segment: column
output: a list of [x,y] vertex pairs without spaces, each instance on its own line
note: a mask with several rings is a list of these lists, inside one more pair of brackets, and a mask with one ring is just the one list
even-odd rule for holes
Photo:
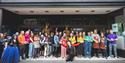
[[123,28],[125,32],[125,7],[123,10]]
[[2,21],[2,9],[0,9],[0,31],[1,33]]

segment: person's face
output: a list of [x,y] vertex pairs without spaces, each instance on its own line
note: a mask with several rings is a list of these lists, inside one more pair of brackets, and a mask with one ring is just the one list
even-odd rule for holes
[[45,36],[48,36],[47,32],[46,34],[45,32]]
[[57,35],[60,33],[56,32],[56,36]]
[[113,34],[113,32],[114,31],[110,30],[110,34]]
[[39,32],[39,36],[40,35],[43,33]]
[[91,34],[93,34],[93,31],[91,31]]
[[81,37],[82,33],[82,32],[80,32],[79,34]]
[[94,30],[94,33],[97,34],[97,30]]
[[41,36],[42,37],[44,37],[43,33]]
[[52,36],[55,34],[51,33],[51,37]]
[[90,34],[92,33],[88,32],[88,36],[92,35]]
[[14,34],[19,35],[19,33],[17,32]]
[[21,34],[24,34],[24,31],[21,31]]
[[104,36],[104,33],[101,33],[101,36]]
[[27,31],[26,32],[25,34],[29,34],[31,32]]
[[73,36],[72,32],[71,34],[70,32],[70,36]]
[[48,28],[48,25],[46,25],[45,28]]
[[66,33],[65,34],[64,32],[63,37],[66,37]]
[[59,32],[59,35],[62,35],[62,32]]
[[83,35],[85,35],[85,32],[83,32]]
[[68,30],[68,27],[66,27],[66,30]]

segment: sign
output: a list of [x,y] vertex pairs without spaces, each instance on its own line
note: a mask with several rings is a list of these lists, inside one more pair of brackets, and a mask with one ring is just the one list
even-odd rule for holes
[[114,24],[112,24],[112,28],[113,32],[118,32],[118,24],[116,23]]

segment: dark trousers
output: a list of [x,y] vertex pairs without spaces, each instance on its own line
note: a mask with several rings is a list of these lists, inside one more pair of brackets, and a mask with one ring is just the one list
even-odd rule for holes
[[66,62],[73,61],[74,57],[74,54],[69,54],[66,59]]
[[4,46],[0,45],[0,60],[3,52],[3,47]]
[[29,50],[29,44],[25,44],[25,52],[26,58],[30,57],[28,56]]
[[33,56],[34,58],[39,57],[40,53],[40,52],[39,48],[34,48],[34,55]]
[[94,55],[96,55],[96,57],[99,57],[99,49],[98,48],[94,48],[94,52],[93,50]]
[[101,51],[102,57],[106,57],[107,59],[107,50],[105,49],[100,49]]
[[83,43],[81,43],[77,48],[77,54],[78,56],[81,55],[79,56],[83,55]]
[[21,45],[20,48],[20,55],[22,59],[23,59],[27,58],[25,57],[26,55],[25,53],[26,51],[25,47],[26,49],[25,45]]
[[59,56],[58,51],[59,53],[59,47],[56,47],[55,45],[54,50],[54,56],[57,57]]

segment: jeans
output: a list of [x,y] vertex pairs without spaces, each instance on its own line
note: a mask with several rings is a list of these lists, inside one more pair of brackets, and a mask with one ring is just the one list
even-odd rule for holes
[[[111,57],[112,53],[113,52],[114,52],[114,56],[117,57],[117,44],[114,44],[110,43],[109,46],[109,54]],[[113,49],[113,50],[112,51],[112,49]]]
[[49,44],[46,44],[44,47],[44,54],[45,58],[47,56],[49,56],[50,52],[50,48]]
[[85,42],[85,46],[84,51],[85,57],[88,57],[86,56],[91,57],[92,44],[91,42]]
[[29,46],[29,57],[33,57],[33,52],[34,46],[33,48],[33,43],[30,43]]

